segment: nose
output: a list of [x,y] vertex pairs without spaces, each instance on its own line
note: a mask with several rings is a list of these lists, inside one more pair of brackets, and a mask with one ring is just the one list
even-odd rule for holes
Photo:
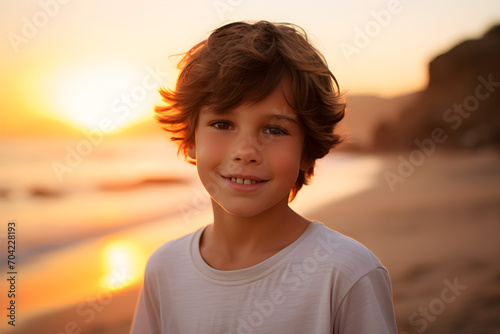
[[255,136],[250,135],[242,138],[235,143],[233,151],[231,157],[232,161],[241,163],[250,164],[259,164],[262,160],[262,156],[261,151],[262,147],[258,140]]

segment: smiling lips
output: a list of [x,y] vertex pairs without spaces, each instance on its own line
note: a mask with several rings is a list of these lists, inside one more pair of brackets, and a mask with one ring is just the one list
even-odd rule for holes
[[247,191],[259,189],[261,185],[265,184],[268,180],[264,180],[256,177],[248,176],[244,176],[240,177],[236,176],[226,176],[228,177],[224,177],[233,187],[234,188],[238,190],[243,190]]
[[247,179],[237,178],[231,177],[230,180],[239,184],[245,184],[247,185],[251,184],[255,184],[260,181],[251,179]]

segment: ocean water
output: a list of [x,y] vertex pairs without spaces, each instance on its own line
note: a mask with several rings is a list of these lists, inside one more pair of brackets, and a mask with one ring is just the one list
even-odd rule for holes
[[[196,176],[196,168],[176,156],[177,149],[166,138],[150,138],[106,139],[97,145],[85,144],[82,138],[70,140],[30,140],[0,141],[0,239],[3,249],[7,249],[7,222],[14,221],[16,225],[16,269],[22,278],[20,302],[23,317],[27,318],[80,302],[104,291],[114,291],[139,285],[147,258],[154,250],[167,241],[189,233],[211,222],[210,200]],[[304,187],[292,204],[293,209],[305,214],[329,203],[369,188],[379,175],[383,164],[377,157],[337,153],[324,158],[318,165],[311,185]],[[4,250],[0,255],[2,273],[7,271],[6,262],[7,254]]]
[[13,141],[0,143],[0,221],[16,220],[18,226],[23,229],[22,244],[18,251],[20,256],[27,256],[30,252],[43,250],[44,247],[50,247],[117,229],[168,214],[189,197],[189,192],[184,191],[196,180],[195,168],[176,158],[176,149],[165,140],[136,139],[104,142],[78,161],[70,152],[77,152],[79,141]]

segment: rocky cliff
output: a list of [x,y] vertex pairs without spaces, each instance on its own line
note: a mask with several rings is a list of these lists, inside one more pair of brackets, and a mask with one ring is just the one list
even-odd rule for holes
[[379,149],[411,149],[416,148],[416,141],[431,140],[435,141],[437,145],[448,148],[472,148],[486,146],[495,146],[500,147],[500,25],[496,25],[484,34],[480,39],[464,41],[445,53],[432,60],[429,65],[429,80],[427,88],[418,94],[412,103],[406,106],[395,120],[382,122],[376,129],[374,133],[374,148]]

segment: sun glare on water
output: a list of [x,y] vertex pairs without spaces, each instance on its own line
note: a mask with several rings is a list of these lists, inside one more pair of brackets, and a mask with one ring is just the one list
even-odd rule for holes
[[101,287],[110,290],[118,290],[136,283],[142,277],[145,263],[145,254],[137,244],[127,241],[112,241],[105,247],[102,253],[102,260],[104,271],[104,275],[101,280]]
[[147,77],[148,73],[144,70],[129,64],[111,63],[90,63],[85,65],[76,65],[59,71],[54,77],[52,89],[52,100],[55,105],[56,117],[74,126],[87,129],[99,129],[104,132],[113,132],[121,129],[147,116],[151,109],[157,94],[156,89],[160,84],[151,77]]

